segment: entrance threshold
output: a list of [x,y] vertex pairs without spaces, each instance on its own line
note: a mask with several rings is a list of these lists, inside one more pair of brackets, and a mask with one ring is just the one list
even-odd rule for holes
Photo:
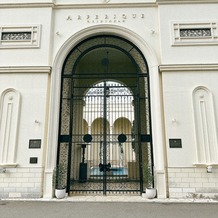
[[83,197],[81,198],[86,197],[112,197],[117,198],[122,197],[120,198],[125,197],[141,197],[140,192],[138,191],[132,192],[128,192],[112,191],[108,191],[106,195],[101,191],[93,191],[87,192],[89,191],[85,192],[81,191],[82,192],[75,191],[71,191],[68,196],[69,197]]
[[66,199],[61,199],[63,200],[75,202],[145,202],[149,200],[143,197],[138,195],[139,196],[134,195],[118,196],[108,196],[100,195],[92,196],[88,195],[90,196],[71,196],[64,198]]

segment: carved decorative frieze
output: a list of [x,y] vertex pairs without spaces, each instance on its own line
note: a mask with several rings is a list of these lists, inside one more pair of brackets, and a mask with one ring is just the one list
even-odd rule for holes
[[180,29],[180,37],[211,37],[211,28],[200,28],[202,29],[196,28],[192,28],[194,29]]
[[2,35],[1,40],[31,40],[32,34],[31,32],[3,32]]

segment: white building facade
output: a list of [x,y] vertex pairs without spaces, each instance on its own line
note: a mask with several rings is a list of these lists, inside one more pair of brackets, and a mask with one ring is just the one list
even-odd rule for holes
[[[69,98],[73,98],[73,89],[78,83],[77,78],[87,75],[85,81],[89,86],[107,80],[119,82],[127,86],[135,96],[131,83],[131,77],[124,76],[139,68],[138,78],[145,77],[144,84],[135,78],[136,86],[141,85],[147,94],[142,94],[148,101],[149,118],[137,117],[137,124],[142,130],[137,129],[138,142],[141,135],[148,136],[152,150],[150,154],[154,177],[154,186],[157,190],[157,198],[185,198],[194,196],[215,198],[218,194],[218,141],[217,137],[218,115],[218,13],[218,0],[193,0],[187,1],[175,0],[53,0],[0,0],[0,198],[52,198],[54,189],[52,181],[54,167],[60,160],[62,143],[71,143],[76,136],[75,125],[68,120],[81,116],[79,107],[71,112],[66,122],[70,122],[72,127],[69,134],[61,133],[63,124],[62,117],[64,97],[64,80],[70,78],[71,93]],[[77,176],[72,178],[70,173],[76,170],[74,159],[80,159],[82,151],[78,151],[77,156],[68,154],[79,149],[75,147],[66,154],[68,163],[68,174],[66,178],[68,185],[67,191],[70,196],[81,190],[72,190],[70,184]],[[126,164],[139,160],[139,175],[141,172],[140,167],[144,162],[144,158],[133,158],[145,144],[142,143]],[[109,63],[102,63],[103,69],[98,68],[96,60],[100,60],[102,54],[114,56],[110,58],[105,56]],[[81,126],[81,135],[89,133],[98,134],[92,130],[87,118],[87,128]],[[113,130],[104,130],[113,134],[120,129],[109,123]],[[144,189],[140,183],[136,193],[140,195]],[[104,77],[97,79],[97,73],[105,71]],[[131,124],[124,134],[131,135]],[[121,192],[124,186],[120,185],[115,192]],[[150,129],[145,131],[141,122],[148,122],[145,129]],[[107,188],[104,184],[103,194],[107,194]],[[141,174],[136,180],[143,183]],[[61,141],[66,134],[70,137]],[[139,105],[141,114],[144,109]],[[111,146],[110,156],[114,153]],[[123,151],[130,152],[130,147]],[[110,78],[109,73],[116,76]],[[69,99],[70,105],[74,104]],[[135,54],[131,53],[135,48]]]

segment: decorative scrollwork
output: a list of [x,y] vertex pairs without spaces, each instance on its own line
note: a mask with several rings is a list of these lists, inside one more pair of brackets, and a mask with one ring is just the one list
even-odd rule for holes
[[180,29],[180,37],[211,37],[211,29],[209,28],[205,28],[201,29],[197,28],[192,28],[194,29]]
[[32,36],[31,32],[6,32],[2,33],[2,40],[10,40],[8,41],[17,40],[31,40],[31,36]]

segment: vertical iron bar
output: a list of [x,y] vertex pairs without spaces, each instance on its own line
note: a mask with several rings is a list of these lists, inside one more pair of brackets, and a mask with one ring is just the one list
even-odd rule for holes
[[143,171],[142,166],[143,168],[142,157],[142,153],[141,136],[141,123],[140,112],[141,114],[140,105],[140,76],[138,72],[137,77],[137,116],[138,122],[137,120],[138,128],[138,145],[139,153],[138,151],[139,155],[139,167],[140,183],[140,193],[144,192],[143,191]]
[[103,123],[104,121],[103,126],[103,163],[104,167],[103,174],[103,194],[106,195],[106,190],[107,186],[106,181],[107,183],[106,172],[106,160],[107,162],[106,155],[107,155],[106,148],[106,141],[107,125],[106,127],[107,121],[107,110],[106,112],[107,106],[107,101],[106,97],[107,93],[106,81],[104,81],[104,101],[103,118]]
[[[150,80],[149,69],[147,65],[147,62],[145,61],[147,72],[147,80],[148,88],[147,86],[148,94],[148,101],[149,107],[148,105],[149,115],[149,129],[150,133],[149,131],[151,138],[150,146],[151,154],[150,153],[151,158],[152,172],[153,177],[154,178],[154,163],[153,148],[153,144],[152,129],[151,111],[151,106],[150,91]],[[154,179],[153,180],[152,183],[154,189]]]
[[70,127],[69,128],[69,138],[68,155],[68,159],[67,176],[67,193],[69,193],[70,189],[70,183],[71,177],[70,179],[71,170],[72,150],[72,136],[73,120],[73,98],[74,100],[73,91],[73,79],[71,79],[71,89],[70,94],[71,92],[70,99],[70,119],[69,123]]
[[63,96],[63,91],[64,87],[63,89],[64,79],[62,75],[61,80],[61,93],[60,106],[60,110],[59,115],[60,113],[59,120],[59,130],[58,141],[57,156],[56,165],[58,165],[60,160],[60,148],[61,144],[60,139],[61,132],[62,120],[62,112]]

